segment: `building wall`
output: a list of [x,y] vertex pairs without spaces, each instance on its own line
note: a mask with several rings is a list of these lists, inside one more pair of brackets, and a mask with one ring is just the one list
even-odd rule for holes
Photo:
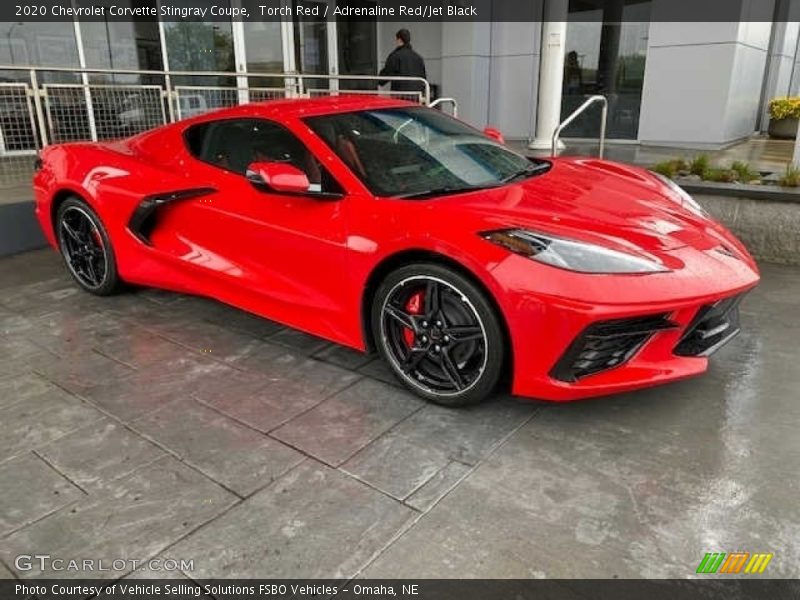
[[500,129],[508,139],[527,139],[533,136],[534,132],[540,57],[541,29],[541,22],[494,22],[492,26],[491,32],[488,124]]
[[482,128],[486,126],[489,117],[491,23],[444,22],[442,32],[442,95],[456,98],[459,104],[459,116],[476,127]]
[[674,23],[659,21],[659,10],[663,10],[671,0],[654,0],[643,92],[639,138],[642,143],[670,145],[718,146],[728,144],[752,134],[756,127],[772,26],[773,0],[730,0],[741,3],[742,18],[760,20],[756,22]]
[[[459,103],[459,117],[479,128],[489,125],[499,128],[508,139],[527,139],[532,135],[535,119],[538,78],[541,22],[526,22],[462,23],[458,22],[434,23],[428,22],[378,23],[379,59],[382,67],[386,57],[394,47],[394,33],[403,26],[411,31],[413,47],[424,57],[430,82],[439,85],[440,96],[454,97]],[[541,15],[541,0],[531,2],[531,16]]]

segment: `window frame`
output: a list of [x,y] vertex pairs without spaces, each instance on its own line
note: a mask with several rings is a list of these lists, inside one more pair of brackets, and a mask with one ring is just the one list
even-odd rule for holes
[[[346,196],[346,189],[313,150],[298,135],[285,125],[277,121],[262,117],[244,117],[234,116],[213,119],[209,119],[190,124],[182,129],[181,136],[184,149],[190,158],[202,164],[241,177],[259,191],[288,196],[308,196],[323,199],[340,199]],[[200,127],[208,127],[213,124],[224,122],[259,122],[274,126],[293,137],[317,162],[320,169],[324,170],[340,191],[339,192],[313,191],[297,192],[299,193],[278,191],[266,185],[258,185],[247,179],[246,174],[201,158],[192,152],[188,137],[191,130]]]

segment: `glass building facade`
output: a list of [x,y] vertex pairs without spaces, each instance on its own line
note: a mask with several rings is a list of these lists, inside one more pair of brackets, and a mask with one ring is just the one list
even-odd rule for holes
[[[32,22],[0,22],[0,82],[29,82],[28,72],[2,69],[2,65],[38,66],[39,84],[141,85],[166,86],[163,74],[88,73],[47,71],[46,67],[182,72],[216,71],[232,75],[171,76],[170,85],[185,88],[178,103],[178,118],[230,103],[263,98],[286,85],[284,77],[232,76],[236,73],[376,75],[394,44],[394,32],[403,25],[411,30],[413,47],[425,57],[429,82],[444,95],[459,100],[459,116],[479,127],[489,124],[501,128],[508,139],[532,139],[537,118],[538,82],[542,43],[540,22],[429,22],[405,23],[364,21],[343,16],[334,21],[294,16],[281,21],[163,21],[152,18],[62,23]],[[567,18],[561,110],[564,119],[591,94],[602,94],[608,98],[608,138],[653,143],[707,142],[722,145],[752,133],[753,119],[771,95],[796,93],[800,80],[796,33],[770,24],[715,24],[713,32],[702,25],[650,22],[666,0],[537,0],[529,18],[537,19],[548,2],[562,2]],[[589,109],[564,131],[563,137],[596,138],[599,133],[599,106]],[[305,88],[375,89],[376,81],[340,80],[334,84],[323,78],[306,80]],[[708,67],[725,73],[736,99],[728,101],[706,85]],[[82,89],[52,95],[53,104],[81,103]],[[244,6],[255,15],[261,0],[221,0],[230,7]],[[138,115],[132,89],[118,110]],[[281,0],[287,6],[323,4],[334,0]],[[158,6],[160,0],[116,0],[117,4]],[[91,102],[99,104],[98,114],[106,110],[101,92],[93,88]],[[220,6],[220,0],[191,0],[194,6],[200,1]],[[90,6],[90,0],[73,0],[77,5]],[[185,0],[171,0],[173,5],[188,4]]]
[[[587,95],[600,94],[607,96],[609,107],[607,132],[608,138],[637,139],[647,51],[651,0],[624,0],[606,3],[602,8],[595,3],[584,0],[570,0],[563,85],[562,119],[566,117],[582,103]],[[599,107],[594,107],[579,118],[568,132],[569,136],[590,138],[599,136]]]
[[[376,23],[341,18],[333,24],[322,20],[296,19],[289,22],[265,21],[226,22],[162,21],[144,18],[125,22],[111,20],[71,23],[23,22],[0,22],[0,64],[21,66],[186,71],[259,72],[279,73],[296,71],[302,73],[375,75],[378,69]],[[149,83],[131,75],[94,74],[90,83]],[[192,78],[192,85],[236,86],[235,79],[227,77]],[[78,82],[76,74],[48,72],[48,82]],[[11,70],[3,74],[5,80],[26,79],[25,75],[15,76]],[[127,0],[127,4],[140,5],[140,0]],[[157,0],[141,0],[154,7]],[[221,4],[218,0],[206,4]]]

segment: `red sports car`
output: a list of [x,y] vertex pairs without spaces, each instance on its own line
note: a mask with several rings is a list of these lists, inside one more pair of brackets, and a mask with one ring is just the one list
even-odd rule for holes
[[514,394],[561,401],[630,390],[701,374],[707,367],[707,356],[738,333],[738,302],[759,280],[756,264],[741,243],[674,184],[644,169],[588,158],[531,159],[516,153],[497,139],[433,109],[387,98],[344,97],[275,101],[211,112],[116,142],[54,145],[42,151],[34,181],[37,214],[49,242],[60,251],[74,280],[89,293],[110,295],[124,282],[207,296],[364,352],[376,348],[404,384],[422,397],[448,406],[475,403],[487,397],[507,372]]

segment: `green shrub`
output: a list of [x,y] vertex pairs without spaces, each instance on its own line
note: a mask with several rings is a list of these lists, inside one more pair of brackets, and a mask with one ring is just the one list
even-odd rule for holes
[[788,97],[780,97],[770,100],[769,105],[769,114],[772,119],[796,118],[800,117],[800,96]]
[[[760,173],[752,169],[748,163],[743,161],[733,161],[728,169],[712,167],[708,154],[700,154],[689,162],[681,158],[676,158],[663,161],[651,166],[652,171],[673,179],[679,174],[688,172],[699,176],[706,181],[731,183],[738,181],[745,183],[761,179]],[[800,169],[797,169],[796,176],[798,181],[795,185],[800,185]]]
[[757,172],[751,169],[748,163],[741,161],[734,161],[729,169],[736,172],[738,181],[745,183],[756,180],[760,180],[760,173]]
[[709,157],[705,154],[700,154],[693,159],[689,165],[689,169],[692,174],[702,176],[710,167],[710,162]]
[[738,180],[738,173],[732,169],[710,168],[704,171],[702,175],[703,180],[717,182],[731,183]]
[[800,169],[788,164],[784,173],[779,180],[779,185],[787,187],[796,187],[800,186]]
[[670,178],[674,178],[678,172],[688,170],[689,166],[684,159],[677,158],[660,162],[652,166],[651,170]]

